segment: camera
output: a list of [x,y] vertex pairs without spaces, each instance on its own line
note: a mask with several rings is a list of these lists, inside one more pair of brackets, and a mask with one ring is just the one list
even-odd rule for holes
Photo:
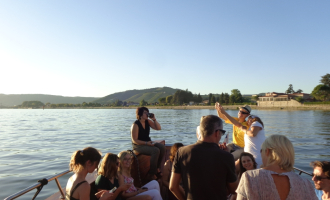
[[152,113],[148,113],[148,117],[151,118],[155,117],[154,116],[154,114]]
[[117,187],[112,188],[109,192],[110,193],[114,193],[116,191]]

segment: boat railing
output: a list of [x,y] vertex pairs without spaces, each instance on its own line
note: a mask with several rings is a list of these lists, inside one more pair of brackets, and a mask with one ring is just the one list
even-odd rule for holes
[[45,182],[39,181],[38,181],[39,183],[34,184],[29,187],[26,188],[16,193],[5,198],[4,200],[10,200],[15,199],[35,189],[37,189],[37,191],[34,197],[33,196],[33,200],[38,194],[44,185],[45,185],[49,182],[55,180],[62,197],[61,198],[61,199],[65,199],[64,191],[63,191],[61,186],[58,180],[58,178],[67,174],[72,171],[68,170],[67,170],[60,173],[56,174],[53,176],[46,178]]
[[307,172],[298,168],[294,167],[295,170],[299,171],[299,175],[303,174],[302,173],[306,174],[310,176],[313,176],[313,174]]

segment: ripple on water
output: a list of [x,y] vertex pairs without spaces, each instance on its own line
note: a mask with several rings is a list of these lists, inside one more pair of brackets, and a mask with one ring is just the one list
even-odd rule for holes
[[[108,152],[117,153],[123,150],[131,149],[130,128],[135,119],[135,109],[90,110],[83,109],[79,110],[37,110],[4,110],[0,114],[1,140],[0,149],[0,181],[1,187],[0,200],[34,183],[38,180],[68,169],[69,160],[73,152],[88,146],[92,146],[102,151],[103,155]],[[266,135],[277,134],[286,135],[294,144],[296,156],[296,167],[311,172],[310,162],[316,160],[329,160],[330,133],[330,112],[316,111],[273,111],[257,110],[252,112],[261,117],[265,125]],[[165,139],[167,144],[172,144],[176,142],[181,142],[186,145],[196,142],[195,132],[202,115],[216,114],[215,110],[210,109],[200,110],[172,110],[149,110],[154,113],[162,127],[161,131],[151,131],[152,140]],[[57,191],[55,182],[50,182],[43,190],[37,199],[43,199]],[[224,128],[229,134],[229,139],[232,140],[232,125],[224,124]],[[59,180],[64,187],[70,174]],[[227,110],[233,116],[237,116],[237,110]],[[20,199],[32,199],[33,192]]]

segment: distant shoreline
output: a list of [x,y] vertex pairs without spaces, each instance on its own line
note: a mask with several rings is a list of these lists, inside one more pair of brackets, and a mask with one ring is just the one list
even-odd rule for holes
[[[330,110],[330,104],[325,104],[321,105],[309,105],[297,107],[259,107],[255,105],[250,105],[253,111],[254,110],[326,110],[326,111]],[[183,110],[204,109],[215,109],[214,106],[147,106],[150,110],[155,109],[170,109]],[[44,109],[135,109],[139,106],[131,106],[129,107],[67,107],[51,108],[45,107]],[[239,107],[244,105],[224,105],[222,106],[226,109],[234,110],[238,110]],[[3,109],[42,109],[44,108],[0,108]]]

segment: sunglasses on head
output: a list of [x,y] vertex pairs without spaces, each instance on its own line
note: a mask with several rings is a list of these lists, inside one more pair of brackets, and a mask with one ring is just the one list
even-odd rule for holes
[[216,131],[220,131],[222,134],[223,136],[226,132],[226,130],[218,129],[216,129]]
[[240,110],[239,112],[242,114],[249,115],[249,113],[245,112],[244,112]]
[[326,177],[324,177],[318,176],[313,173],[312,172],[312,176],[313,176],[315,180],[320,181],[323,179],[330,179],[330,178]]

